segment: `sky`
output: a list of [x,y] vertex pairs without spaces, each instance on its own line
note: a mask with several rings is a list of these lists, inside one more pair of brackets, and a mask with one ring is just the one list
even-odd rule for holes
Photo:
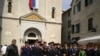
[[62,0],[62,4],[63,10],[66,10],[71,7],[70,6],[72,0]]

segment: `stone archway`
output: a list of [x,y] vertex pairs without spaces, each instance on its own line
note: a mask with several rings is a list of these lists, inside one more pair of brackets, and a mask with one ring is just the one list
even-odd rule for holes
[[38,29],[34,28],[30,28],[26,30],[24,34],[24,41],[31,40],[40,40],[41,41],[42,40],[42,36],[40,31]]

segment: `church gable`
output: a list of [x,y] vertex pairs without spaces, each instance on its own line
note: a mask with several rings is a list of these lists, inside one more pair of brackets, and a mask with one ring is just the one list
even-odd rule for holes
[[34,14],[32,14],[25,17],[25,18],[29,20],[38,20],[36,21],[41,20],[42,20],[40,17]]
[[32,13],[27,14],[21,17],[21,19],[31,20],[38,21],[46,21],[46,19],[45,19],[41,16],[39,14],[35,13],[32,12]]

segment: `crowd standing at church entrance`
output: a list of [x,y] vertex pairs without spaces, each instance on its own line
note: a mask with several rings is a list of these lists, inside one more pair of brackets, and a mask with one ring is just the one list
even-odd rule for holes
[[92,43],[88,43],[85,47],[85,49],[83,45],[79,45],[75,43],[69,45],[65,42],[62,46],[61,44],[52,42],[48,43],[48,45],[48,47],[46,42],[44,42],[36,40],[35,42],[31,44],[27,41],[25,41],[25,44],[20,48],[20,52],[18,52],[18,49],[16,44],[16,40],[14,39],[13,38],[11,45],[7,46],[8,45],[3,46],[1,49],[3,56],[100,56],[100,46],[96,45]]

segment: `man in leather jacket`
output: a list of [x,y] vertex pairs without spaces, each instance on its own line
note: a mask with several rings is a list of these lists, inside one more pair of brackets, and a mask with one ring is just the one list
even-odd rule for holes
[[16,40],[14,38],[12,41],[12,44],[8,46],[6,52],[6,56],[18,56],[18,49],[16,45]]

